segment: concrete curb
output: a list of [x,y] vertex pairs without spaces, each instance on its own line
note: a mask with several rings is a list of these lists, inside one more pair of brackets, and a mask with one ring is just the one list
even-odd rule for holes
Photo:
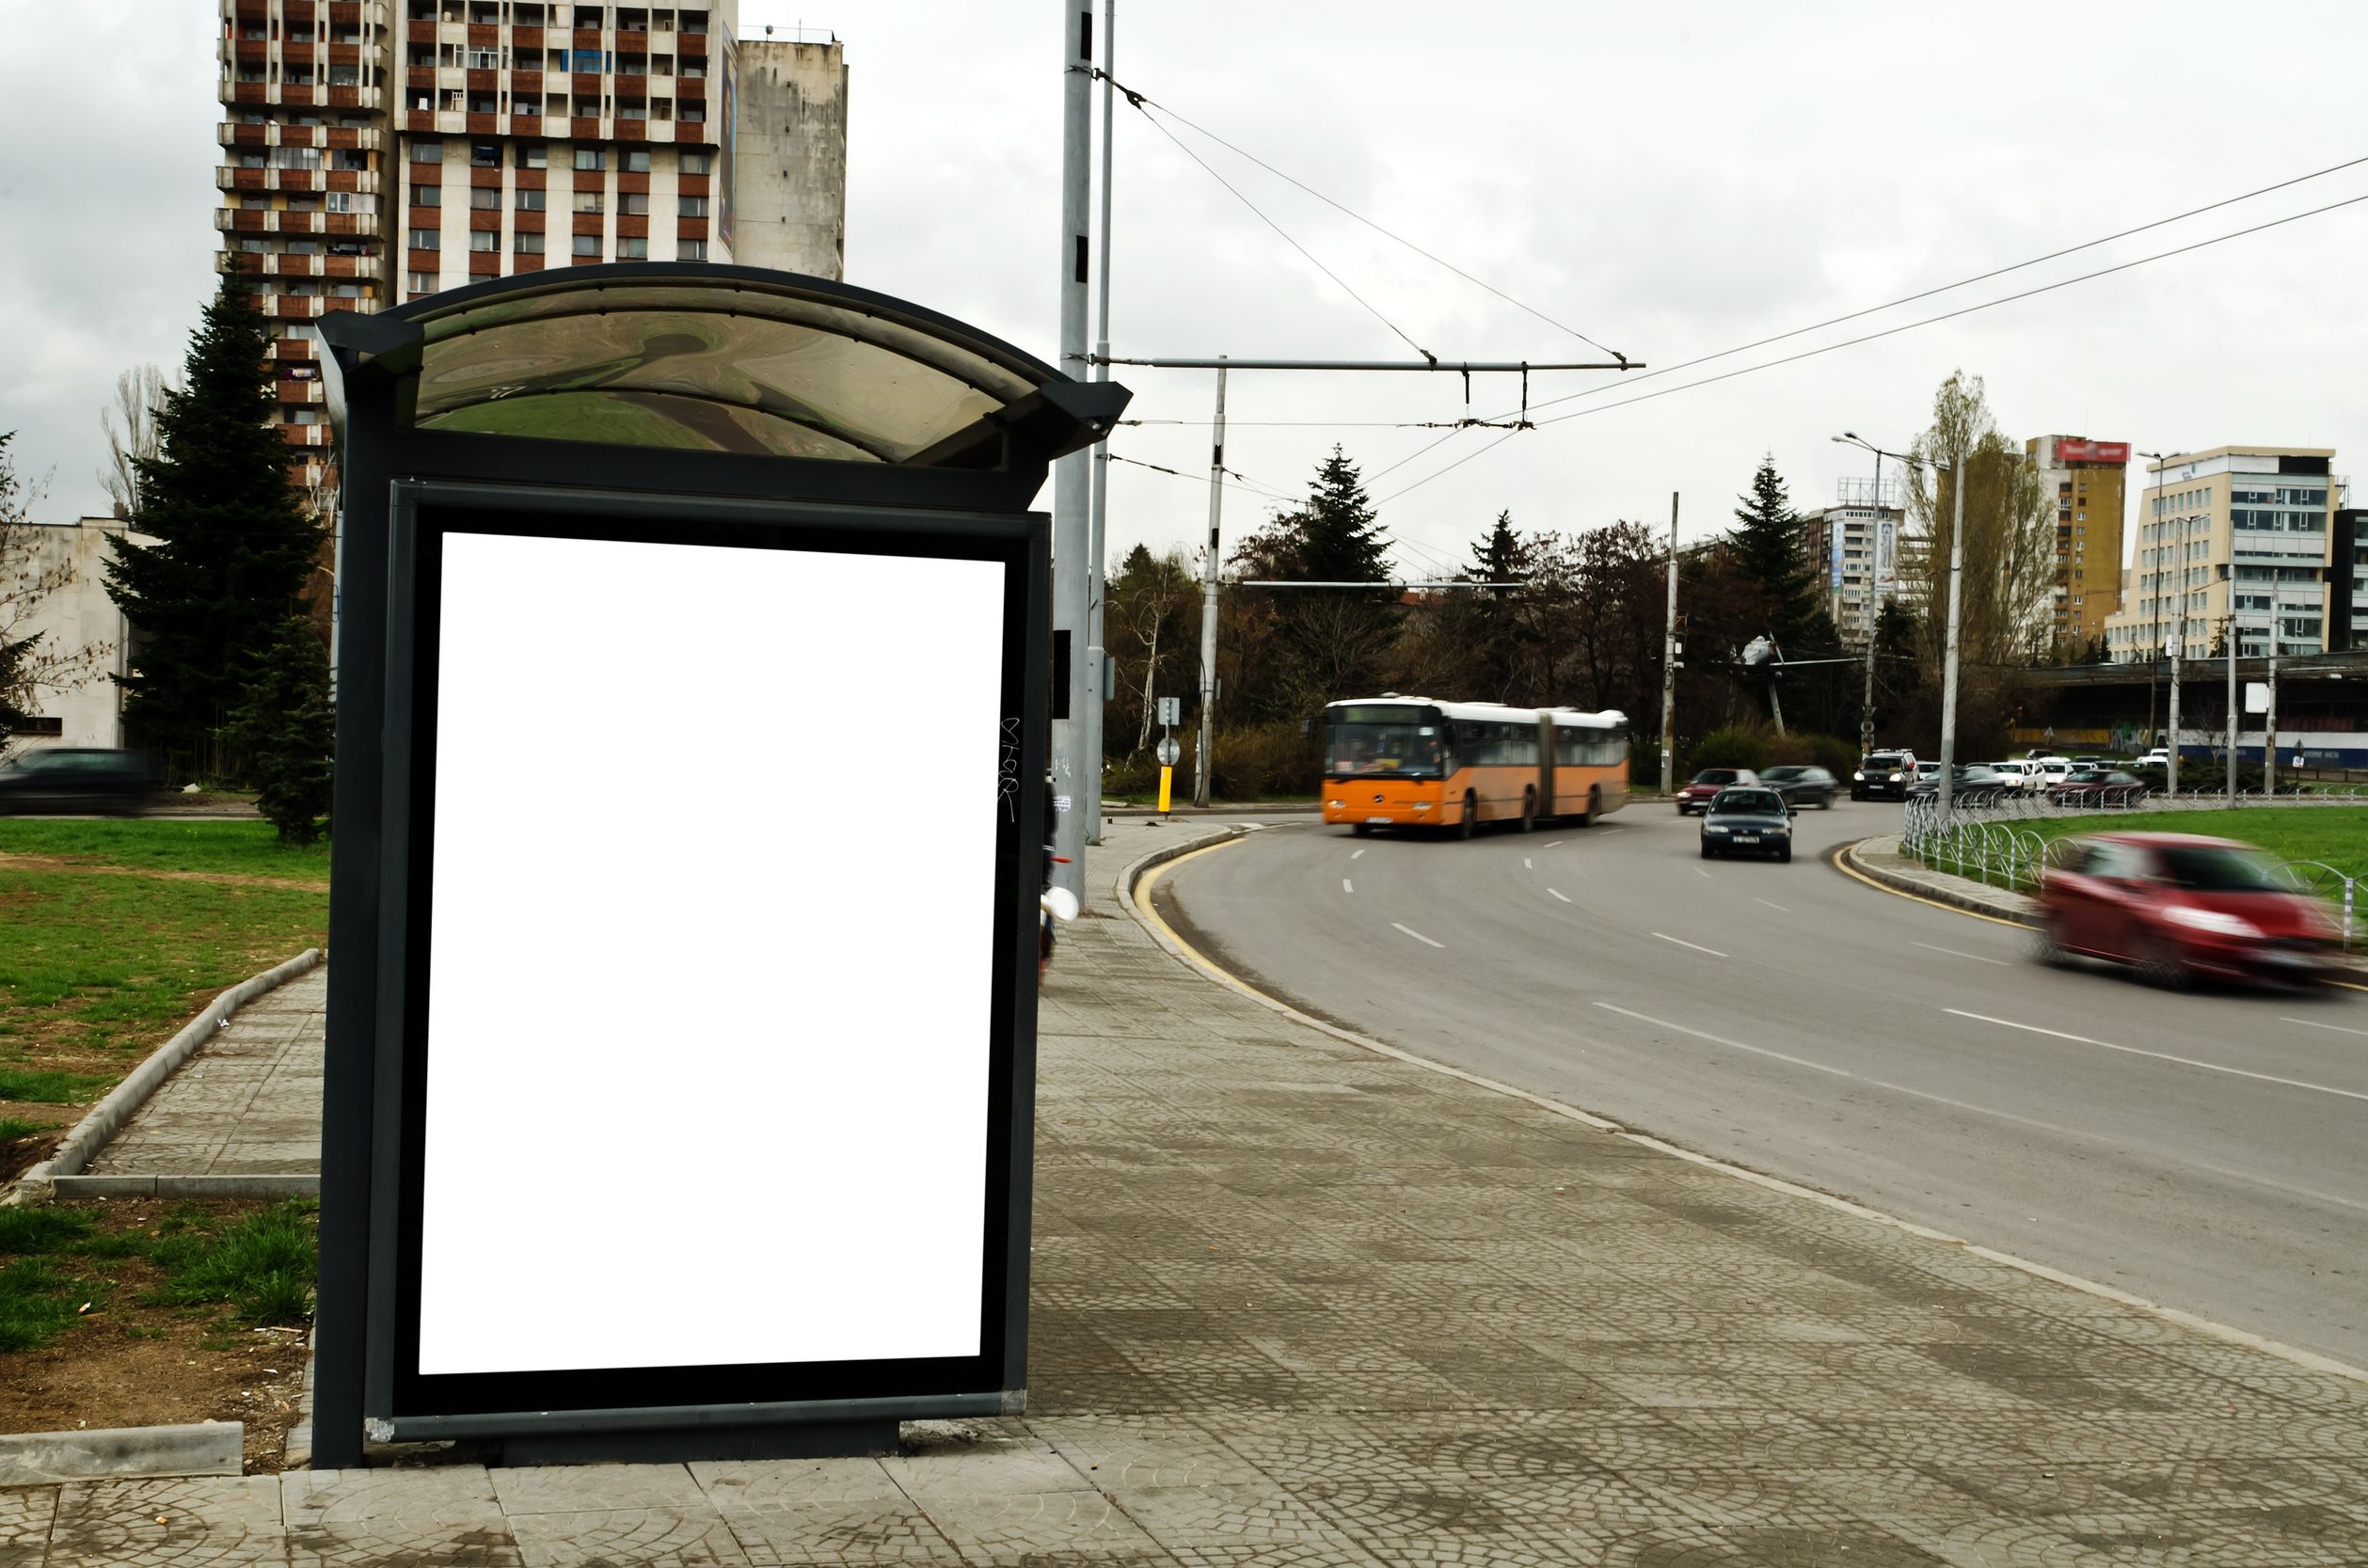
[[237,1421],[0,1435],[0,1488],[109,1479],[183,1477],[237,1477],[243,1473],[244,1425]]
[[1936,880],[1929,881],[1874,864],[1861,857],[1860,851],[1888,836],[1896,844],[1896,835],[1878,835],[1844,847],[1841,854],[1852,871],[1887,889],[2023,926],[2036,925],[2026,911],[1997,898],[1991,889],[1945,873],[1930,873]]
[[55,1175],[48,1180],[53,1200],[102,1197],[233,1198],[259,1197],[268,1198],[318,1197],[321,1178],[316,1174],[239,1173],[184,1175],[164,1174],[85,1174]]
[[[175,1036],[149,1056],[76,1123],[50,1158],[27,1169],[18,1180],[9,1202],[44,1202],[53,1196],[56,1178],[76,1176],[176,1069],[214,1037],[237,1008],[320,965],[323,952],[314,947],[221,993]],[[135,1178],[154,1182],[159,1178]]]
[[1234,806],[1217,805],[1202,808],[1184,805],[1163,814],[1154,806],[1105,806],[1104,816],[1198,818],[1297,815],[1315,815],[1320,809],[1316,802],[1295,803],[1257,803]]

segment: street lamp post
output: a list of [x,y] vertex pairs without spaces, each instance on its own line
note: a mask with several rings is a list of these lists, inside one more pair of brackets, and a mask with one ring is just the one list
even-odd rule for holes
[[[2181,705],[2181,668],[2185,654],[2185,625],[2187,593],[2187,566],[2185,547],[2188,520],[2183,515],[2178,519],[2177,577],[2177,601],[2170,638],[2163,646],[2169,662],[2169,679],[2168,721],[2169,736],[2167,752],[2167,793],[2175,799],[2178,782]],[[2166,493],[2168,467],[2174,457],[2161,452],[2140,452],[2157,463],[2157,502]],[[2162,577],[2159,558],[2156,564],[2156,602],[2158,608]]]
[[1951,478],[1952,512],[1940,762],[1938,795],[1941,820],[1946,824],[1951,813],[1959,675],[1960,611],[1963,562],[1963,501],[1970,466],[1963,451],[1947,470]]

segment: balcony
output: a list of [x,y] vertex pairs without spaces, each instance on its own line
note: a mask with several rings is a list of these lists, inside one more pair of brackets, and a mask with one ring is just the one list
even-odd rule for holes
[[264,293],[256,302],[264,316],[278,319],[311,320],[325,314],[332,302],[323,296]]
[[282,439],[291,446],[309,448],[326,447],[332,445],[332,427],[327,423],[295,424],[283,423],[278,426]]
[[278,402],[283,405],[320,405],[326,401],[324,385],[316,379],[281,378],[275,384],[275,394]]

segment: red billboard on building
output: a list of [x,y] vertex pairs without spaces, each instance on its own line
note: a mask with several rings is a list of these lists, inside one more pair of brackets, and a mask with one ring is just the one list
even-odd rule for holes
[[2126,442],[2108,442],[2059,437],[2056,444],[2056,453],[2058,463],[2094,462],[2125,465],[2131,460],[2131,445]]

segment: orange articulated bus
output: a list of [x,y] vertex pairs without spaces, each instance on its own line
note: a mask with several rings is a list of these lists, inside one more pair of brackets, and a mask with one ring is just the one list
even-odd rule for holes
[[1447,703],[1389,695],[1329,704],[1324,717],[1323,818],[1327,823],[1348,823],[1360,836],[1381,827],[1441,827],[1468,838],[1481,822],[1516,822],[1525,832],[1542,819],[1562,817],[1583,824],[1626,804],[1629,787],[1627,718],[1617,711],[1591,713],[1565,708],[1525,709],[1486,703]]

